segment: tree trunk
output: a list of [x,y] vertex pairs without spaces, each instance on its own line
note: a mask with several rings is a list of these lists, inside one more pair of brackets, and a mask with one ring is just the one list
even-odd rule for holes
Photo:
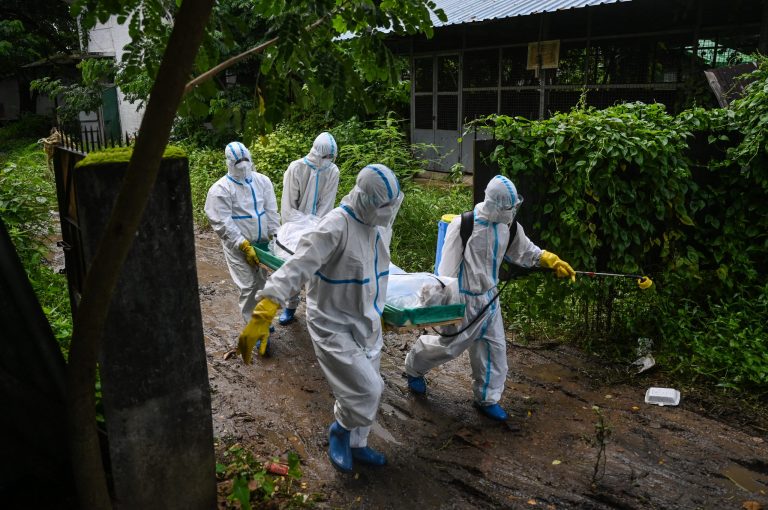
[[124,181],[105,232],[83,286],[82,298],[75,319],[68,364],[68,422],[72,463],[81,508],[102,509],[111,507],[96,429],[94,391],[96,362],[110,301],[123,263],[126,258],[144,211],[150,192],[154,185],[173,121],[215,0],[184,0],[179,10],[150,97]]

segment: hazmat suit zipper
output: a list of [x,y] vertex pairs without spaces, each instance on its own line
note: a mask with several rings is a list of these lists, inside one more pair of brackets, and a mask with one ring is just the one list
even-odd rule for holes
[[248,185],[251,191],[253,202],[254,210],[258,223],[258,235],[257,242],[261,241],[262,235],[261,217],[266,211],[259,213],[258,209],[258,205],[255,191],[252,184],[252,179],[245,178],[245,181]]
[[312,209],[312,214],[315,215],[317,214],[317,205],[319,189],[319,171],[317,171],[315,177],[315,190]]
[[380,317],[384,312],[379,308],[378,303],[378,299],[380,291],[379,278],[389,274],[388,269],[380,274],[378,272],[378,242],[380,238],[379,232],[377,228],[376,231],[376,235],[374,241],[374,269],[373,267],[375,281],[376,285],[376,293],[374,299],[374,307]]
[[498,252],[498,232],[497,228],[499,223],[493,223],[494,240],[493,255],[492,266],[492,270],[491,274],[494,285],[498,284],[497,268]]

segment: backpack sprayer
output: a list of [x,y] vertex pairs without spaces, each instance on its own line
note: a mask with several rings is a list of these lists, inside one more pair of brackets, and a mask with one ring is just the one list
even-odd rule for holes
[[[444,337],[455,337],[462,333],[478,321],[500,294],[511,280],[516,279],[534,272],[541,272],[551,270],[539,267],[525,268],[504,262],[501,267],[499,273],[500,279],[504,282],[498,289],[494,296],[478,313],[467,325],[458,331],[448,334],[439,332],[433,326],[432,330],[436,333]],[[636,280],[638,286],[642,291],[650,288],[653,284],[652,280],[647,276],[642,275],[585,271],[573,271],[577,274],[587,275],[592,278],[599,277],[610,277],[631,278]]]
[[[438,332],[433,326],[432,331],[445,337],[454,337],[465,331],[475,323],[483,315],[504,289],[509,281],[536,272],[550,270],[540,267],[525,268],[504,261],[499,270],[499,280],[504,282],[493,297],[464,328],[454,333],[446,334]],[[582,274],[591,277],[611,277],[632,278],[636,280],[638,286],[642,291],[650,288],[653,284],[652,280],[647,276],[631,274],[627,274],[585,271],[575,271],[576,274]],[[460,231],[460,236],[462,243],[462,250],[466,250],[466,246],[474,226],[474,211],[467,211],[461,214]],[[506,252],[516,237],[517,231],[517,222],[515,219],[510,226],[510,234]]]

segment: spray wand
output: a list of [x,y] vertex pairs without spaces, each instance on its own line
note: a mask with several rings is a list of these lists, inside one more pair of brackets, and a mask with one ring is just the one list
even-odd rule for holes
[[652,280],[648,276],[632,274],[607,273],[603,272],[583,271],[575,271],[576,274],[582,274],[588,276],[592,278],[597,277],[617,277],[630,278],[635,279],[637,283],[639,288],[643,290],[650,288],[653,284]]

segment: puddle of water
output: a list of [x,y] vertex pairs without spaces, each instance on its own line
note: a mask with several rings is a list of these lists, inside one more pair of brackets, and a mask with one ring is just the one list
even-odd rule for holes
[[401,445],[391,433],[380,425],[378,421],[375,421],[372,426],[371,431],[373,434],[389,443],[392,443],[396,445]]
[[738,465],[731,465],[722,471],[722,474],[733,482],[737,486],[749,492],[763,494],[768,494],[768,487],[764,482],[768,482],[768,478],[761,474],[757,473]]
[[401,420],[406,420],[409,418],[401,412],[396,408],[384,402],[380,403],[380,411],[385,414],[394,416]]

